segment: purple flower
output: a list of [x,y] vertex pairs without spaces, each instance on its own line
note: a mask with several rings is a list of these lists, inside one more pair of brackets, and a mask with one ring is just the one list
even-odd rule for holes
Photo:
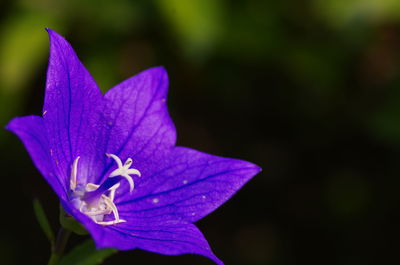
[[50,38],[50,53],[45,98],[42,117],[36,115],[14,118],[6,128],[15,133],[23,142],[36,166],[59,197],[65,211],[79,221],[91,234],[98,248],[114,248],[125,250],[137,248],[168,255],[191,253],[203,255],[219,264],[223,264],[212,252],[205,238],[193,223],[213,211],[227,200],[250,179],[260,171],[259,167],[249,162],[215,156],[184,147],[175,147],[176,131],[166,106],[168,79],[165,69],[161,67],[151,68],[119,84],[103,95],[93,79],[79,60],[69,43],[54,31],[48,30]]

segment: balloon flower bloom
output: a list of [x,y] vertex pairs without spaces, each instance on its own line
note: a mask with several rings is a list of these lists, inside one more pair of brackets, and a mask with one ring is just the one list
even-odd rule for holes
[[249,162],[207,154],[189,148],[176,146],[176,131],[167,109],[168,76],[163,67],[150,68],[117,85],[103,94],[70,45],[64,38],[49,28],[50,52],[42,117],[34,115],[14,118],[6,128],[16,134],[24,144],[34,163],[58,197],[66,213],[76,219],[91,235],[97,248],[115,248],[121,250],[140,249],[167,255],[176,255],[188,253],[203,255],[218,264],[223,264],[213,253],[203,234],[193,223],[212,212],[227,200],[255,175],[260,171],[259,167]]

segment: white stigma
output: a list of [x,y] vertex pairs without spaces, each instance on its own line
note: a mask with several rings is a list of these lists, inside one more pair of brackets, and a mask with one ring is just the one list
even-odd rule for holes
[[113,154],[105,154],[109,157],[113,158],[117,164],[118,168],[111,172],[109,176],[110,178],[118,176],[122,176],[123,177],[129,182],[130,187],[130,191],[131,193],[134,188],[134,183],[131,176],[129,175],[136,175],[140,177],[141,173],[136,169],[130,168],[130,167],[132,163],[133,162],[131,158],[128,158],[124,164],[122,166],[122,162],[119,157]]
[[[120,220],[118,209],[114,202],[116,190],[120,187],[120,181],[107,190],[96,199],[88,201],[85,201],[84,197],[86,193],[94,192],[101,186],[93,183],[78,184],[77,180],[78,162],[80,158],[79,155],[73,162],[71,170],[70,185],[71,193],[70,195],[71,201],[80,211],[88,216],[96,223],[102,225],[113,225],[118,223],[127,222],[121,218]],[[131,158],[127,159],[123,165],[119,157],[113,154],[105,154],[109,157],[113,158],[118,167],[109,174],[108,178],[112,178],[120,176],[127,180],[129,184],[129,192],[132,192],[134,188],[134,181],[130,175],[136,175],[140,177],[141,173],[136,169],[130,168],[133,162]],[[108,221],[104,221],[104,216],[112,213],[115,220]]]

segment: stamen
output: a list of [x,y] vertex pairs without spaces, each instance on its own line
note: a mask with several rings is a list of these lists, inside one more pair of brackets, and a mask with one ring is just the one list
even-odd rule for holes
[[126,220],[120,219],[119,220],[107,221],[100,221],[96,222],[97,224],[104,225],[114,225],[114,224],[126,222]]
[[94,191],[99,188],[100,185],[98,185],[91,183],[87,183],[86,187],[85,188],[86,191],[89,192]]
[[[71,171],[70,184],[70,188],[72,192],[70,195],[71,201],[80,211],[88,216],[96,223],[100,225],[113,225],[118,223],[127,222],[121,218],[120,220],[118,209],[114,202],[116,191],[121,185],[120,183],[122,179],[127,179],[131,193],[134,188],[134,181],[130,175],[136,175],[140,178],[141,174],[137,169],[130,168],[133,162],[132,158],[128,158],[123,165],[119,157],[113,154],[107,154],[107,156],[113,158],[116,163],[118,168],[111,172],[106,180],[100,185],[92,183],[86,183],[86,185],[77,185],[77,169],[79,158],[79,156],[74,160]],[[107,221],[103,221],[104,215],[113,214],[115,220]]]
[[106,210],[97,211],[93,211],[85,212],[86,215],[90,216],[94,216],[108,214],[111,212],[109,209],[104,209]]
[[73,191],[75,191],[77,184],[77,168],[78,162],[80,158],[80,156],[79,156],[74,160],[71,171],[70,184],[70,189]]
[[112,200],[108,197],[104,195],[102,195],[102,197],[109,208],[111,208],[112,211],[114,215],[115,220],[119,221],[119,214],[116,206]]

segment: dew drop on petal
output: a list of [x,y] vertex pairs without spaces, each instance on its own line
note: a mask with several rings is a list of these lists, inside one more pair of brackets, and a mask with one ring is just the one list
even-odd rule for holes
[[204,195],[200,196],[203,198],[201,199],[206,199],[206,196]]
[[155,198],[151,201],[156,204],[157,203],[159,202],[159,199],[157,198]]
[[188,180],[183,180],[182,183],[186,185],[188,182]]

